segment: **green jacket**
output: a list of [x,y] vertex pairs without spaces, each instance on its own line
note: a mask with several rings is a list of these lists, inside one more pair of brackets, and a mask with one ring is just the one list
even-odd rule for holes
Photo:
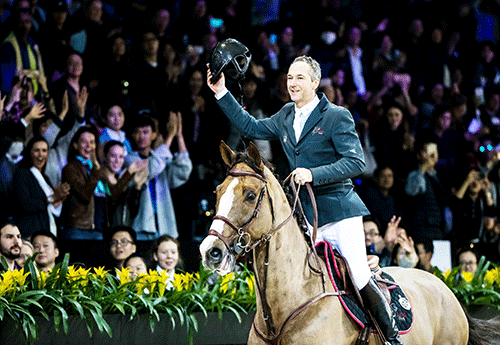
[[[330,103],[323,94],[319,94],[320,102],[310,115],[305,124],[297,144],[293,124],[295,113],[294,106],[292,102],[286,104],[275,114],[269,118],[257,120],[242,108],[229,91],[217,102],[229,120],[237,126],[244,136],[251,139],[274,140],[280,140],[292,171],[299,167],[311,169],[313,177],[313,190],[317,201],[319,226],[356,216],[362,216],[370,213],[355,191],[351,179],[363,173],[365,166],[363,151],[355,129],[355,124],[351,114],[348,110]],[[304,193],[300,198],[308,219],[311,224],[313,220],[313,212],[310,200]]]

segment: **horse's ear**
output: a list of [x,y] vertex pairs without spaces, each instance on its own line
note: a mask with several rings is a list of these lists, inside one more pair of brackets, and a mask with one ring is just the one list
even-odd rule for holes
[[221,141],[219,146],[221,155],[224,162],[227,166],[231,167],[233,166],[235,161],[236,161],[236,155],[226,143],[222,140]]
[[250,159],[255,165],[257,167],[261,170],[264,170],[264,166],[262,160],[259,150],[253,142],[250,142],[248,147],[247,150],[247,154]]

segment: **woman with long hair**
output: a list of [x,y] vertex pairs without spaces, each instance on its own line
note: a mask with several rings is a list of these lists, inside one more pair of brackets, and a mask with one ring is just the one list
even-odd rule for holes
[[28,143],[24,151],[23,158],[13,180],[12,195],[16,212],[16,219],[22,235],[24,238],[28,238],[32,233],[39,230],[50,231],[57,236],[58,229],[56,219],[60,215],[62,204],[70,192],[70,185],[66,183],[53,187],[45,173],[49,149],[46,139],[42,137],[34,137]]

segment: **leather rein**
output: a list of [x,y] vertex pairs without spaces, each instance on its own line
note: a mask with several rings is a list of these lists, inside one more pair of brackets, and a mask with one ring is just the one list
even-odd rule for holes
[[[267,270],[269,262],[269,241],[273,235],[292,219],[297,205],[298,204],[303,215],[305,215],[299,200],[300,184],[297,189],[292,182],[291,184],[294,195],[294,202],[290,215],[277,226],[268,233],[251,243],[251,235],[246,231],[258,216],[267,187],[267,179],[261,174],[254,171],[232,168],[227,174],[234,177],[248,176],[256,178],[264,183],[259,196],[251,218],[240,227],[236,226],[234,223],[224,216],[216,215],[212,218],[215,220],[220,220],[227,224],[233,231],[229,236],[225,236],[214,230],[210,229],[207,235],[213,235],[219,238],[225,245],[231,255],[238,259],[254,249],[264,245],[266,250],[262,286],[259,282],[257,271],[255,280],[262,304],[263,316],[266,323],[267,335],[258,328],[254,318],[253,327],[259,337],[268,344],[280,344],[280,340],[285,326],[299,314],[311,305],[327,296],[338,296],[346,293],[344,291],[334,292],[326,292],[325,275],[320,264],[320,260],[315,248],[314,243],[316,238],[318,222],[317,208],[314,195],[310,183],[305,183],[313,206],[314,214],[314,222],[312,236],[312,249],[309,254],[313,254],[318,268],[314,268],[308,258],[308,263],[310,268],[313,272],[321,275],[322,281],[323,292],[312,298],[295,309],[285,320],[278,331],[275,330],[266,297],[265,292],[267,280]],[[273,203],[270,195],[267,192],[269,200],[274,225],[274,216]],[[291,179],[291,174],[285,179],[284,184]]]

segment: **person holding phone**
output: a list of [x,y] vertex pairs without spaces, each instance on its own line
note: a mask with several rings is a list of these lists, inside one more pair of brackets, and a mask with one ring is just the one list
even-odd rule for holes
[[444,210],[447,204],[447,198],[443,188],[436,174],[435,167],[439,157],[436,143],[424,141],[416,144],[415,149],[416,156],[419,163],[417,169],[409,173],[405,188],[406,195],[410,198],[407,204],[407,210],[405,218],[408,222],[406,225],[411,236],[416,240],[428,239],[435,240],[439,240],[445,238],[445,227]]

